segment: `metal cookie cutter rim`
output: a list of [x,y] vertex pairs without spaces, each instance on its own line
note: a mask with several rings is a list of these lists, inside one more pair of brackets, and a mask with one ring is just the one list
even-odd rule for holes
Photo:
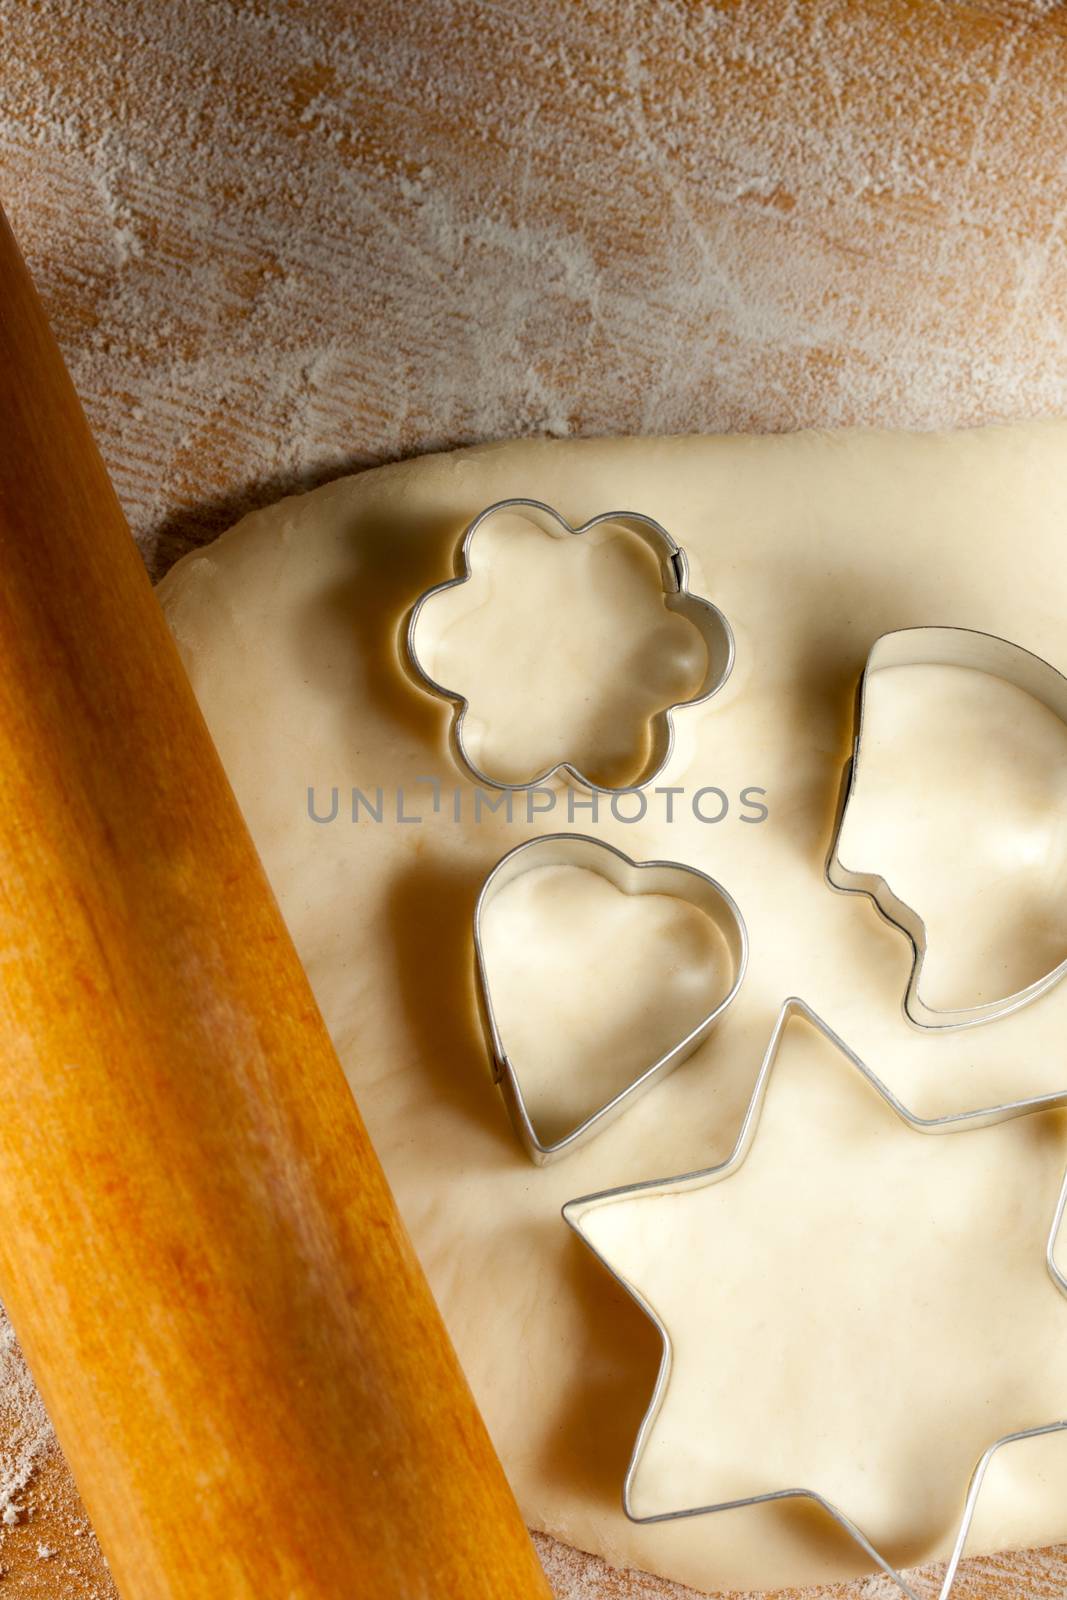
[[[650,1180],[578,1197],[562,1206],[563,1218],[594,1256],[654,1324],[664,1346],[653,1392],[637,1434],[624,1481],[622,1501],[626,1516],[639,1525],[679,1520],[796,1498],[813,1502],[825,1510],[910,1600],[921,1600],[899,1570],[890,1563],[849,1516],[815,1489],[795,1487],[699,1506],[642,1516],[633,1510],[632,1487],[644,1450],[665,1399],[673,1358],[673,1346],[667,1325],[638,1289],[619,1273],[583,1233],[580,1221],[585,1212],[604,1202],[652,1191],[671,1193],[703,1187],[728,1177],[742,1165],[753,1145],[770,1079],[786,1027],[792,1015],[801,1015],[827,1038],[912,1131],[928,1134],[947,1134],[996,1125],[1022,1116],[1067,1107],[1067,1090],[960,1113],[925,1119],[911,1112],[829,1025],[802,999],[791,995],[780,1008],[732,1153],[722,1164],[669,1178]],[[1067,1431],[1067,1418],[1016,1431],[995,1440],[980,1457],[970,1477],[960,1522],[937,1600],[949,1600],[975,1515],[979,1494],[990,1463],[1000,1450],[1014,1443]],[[1067,1173],[1065,1169],[1044,1251],[1047,1270],[1056,1288],[1067,1298],[1067,1278],[1056,1262],[1055,1252],[1067,1205]]]
[[[518,794],[560,776],[593,793],[613,795],[644,787],[661,774],[672,756],[675,740],[674,711],[708,702],[725,684],[735,663],[734,633],[724,613],[711,601],[690,592],[688,560],[684,550],[658,521],[641,513],[622,511],[603,512],[574,527],[543,501],[518,497],[498,501],[480,512],[463,532],[454,559],[456,575],[422,593],[409,614],[404,637],[407,661],[424,688],[453,705],[449,736],[454,759],[479,785]],[[439,682],[422,664],[414,641],[424,607],[436,596],[470,582],[473,572],[469,554],[478,532],[487,520],[504,511],[526,511],[556,536],[580,537],[600,525],[612,522],[639,536],[659,558],[665,606],[687,617],[704,638],[709,664],[700,690],[690,698],[671,704],[650,718],[651,737],[648,761],[636,780],[623,785],[596,784],[569,761],[561,761],[525,781],[511,784],[489,776],[469,755],[464,738],[464,722],[469,710],[468,698]]]
[[[473,924],[479,1007],[495,1082],[500,1089],[516,1132],[534,1164],[542,1167],[573,1150],[596,1135],[698,1048],[736,997],[747,970],[749,945],[746,923],[734,899],[718,881],[696,868],[670,860],[636,861],[611,844],[581,833],[554,833],[527,840],[506,853],[486,877],[476,903]],[[722,933],[730,953],[733,975],[730,987],[698,1024],[644,1069],[630,1083],[559,1139],[544,1141],[531,1120],[519,1073],[506,1050],[494,1011],[481,926],[485,909],[496,894],[537,865],[577,865],[598,873],[625,893],[666,893],[697,906]],[[686,891],[677,887],[684,880]]]
[[1007,1015],[1033,1002],[1067,976],[1067,958],[1029,985],[1006,996],[969,1007],[937,1008],[926,1005],[919,992],[927,949],[927,931],[923,917],[897,895],[882,875],[848,867],[840,857],[840,843],[847,811],[856,786],[861,759],[868,681],[874,672],[896,666],[919,665],[960,666],[995,676],[1028,692],[1067,725],[1067,679],[1047,661],[1014,642],[976,630],[946,626],[924,626],[883,633],[871,647],[858,685],[852,753],[844,768],[839,806],[826,866],[827,881],[838,892],[867,895],[885,920],[905,934],[912,948],[913,959],[902,1007],[909,1024],[924,1030],[954,1031],[977,1026]]

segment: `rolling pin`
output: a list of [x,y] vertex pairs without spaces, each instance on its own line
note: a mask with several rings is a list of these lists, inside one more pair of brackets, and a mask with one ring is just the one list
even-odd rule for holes
[[0,214],[0,1291],[124,1600],[548,1600],[548,1586],[410,1244],[10,230]]

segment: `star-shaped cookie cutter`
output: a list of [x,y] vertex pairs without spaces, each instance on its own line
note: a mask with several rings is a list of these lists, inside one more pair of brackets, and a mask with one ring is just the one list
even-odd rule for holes
[[[534,1165],[543,1166],[587,1143],[698,1049],[735,1000],[746,973],[749,948],[747,927],[736,901],[718,881],[696,868],[667,860],[637,861],[602,840],[578,833],[555,833],[528,839],[504,855],[486,877],[476,903],[473,926],[479,1007],[495,1083],[500,1089],[516,1133]],[[730,959],[730,983],[699,1021],[604,1104],[595,1109],[575,1127],[555,1140],[543,1140],[531,1117],[518,1068],[507,1051],[493,1004],[482,926],[487,907],[497,895],[518,878],[535,868],[560,865],[578,867],[598,874],[626,894],[661,893],[689,903],[702,912],[721,934]]]
[[[612,795],[647,786],[663,771],[673,751],[675,738],[674,712],[707,702],[722,688],[731,673],[735,655],[734,635],[726,616],[711,601],[690,592],[688,560],[683,550],[661,523],[643,514],[625,511],[604,512],[574,527],[546,503],[526,498],[510,498],[486,507],[466,528],[454,557],[455,576],[421,594],[409,615],[404,637],[407,662],[422,686],[454,707],[450,730],[450,742],[455,762],[479,785],[519,794],[559,776],[590,792]],[[707,670],[698,691],[688,699],[671,704],[652,717],[649,757],[637,779],[620,786],[596,784],[569,761],[562,761],[523,782],[511,784],[492,777],[478,766],[467,748],[463,728],[470,704],[466,697],[436,680],[420,659],[416,643],[419,622],[427,605],[437,596],[468,583],[473,576],[469,553],[480,529],[499,513],[512,511],[523,513],[537,526],[556,537],[580,538],[602,524],[613,524],[634,533],[647,544],[659,561],[665,607],[684,616],[703,636],[707,652]]]
[[[1067,1090],[966,1112],[925,1119],[911,1112],[829,1025],[802,999],[794,995],[782,1002],[732,1154],[722,1164],[675,1177],[627,1185],[570,1200],[563,1207],[563,1218],[617,1283],[626,1291],[655,1326],[664,1345],[653,1393],[638,1431],[623,1485],[623,1507],[627,1516],[638,1524],[667,1522],[780,1501],[805,1500],[819,1505],[910,1600],[921,1600],[898,1569],[887,1560],[847,1513],[813,1488],[792,1487],[716,1503],[641,1516],[633,1510],[632,1487],[648,1440],[665,1400],[673,1359],[671,1336],[663,1320],[634,1284],[618,1273],[582,1230],[582,1218],[596,1206],[646,1193],[673,1193],[704,1187],[729,1177],[743,1164],[753,1144],[771,1076],[786,1027],[793,1016],[802,1016],[830,1041],[904,1123],[916,1133],[947,1134],[991,1126],[1034,1113],[1067,1107]],[[1067,1431],[1067,1418],[1001,1436],[986,1449],[972,1472],[957,1533],[937,1600],[948,1600],[966,1547],[983,1481],[996,1454],[1011,1444]],[[1056,1247],[1067,1204],[1067,1174],[1065,1170],[1046,1243],[1046,1267],[1055,1286],[1067,1298],[1067,1278],[1054,1260]]]
[[955,666],[989,674],[1026,691],[1067,724],[1067,679],[1048,662],[1011,641],[975,630],[943,626],[923,626],[887,632],[878,638],[870,649],[857,692],[853,747],[843,775],[841,796],[826,868],[827,881],[838,891],[869,896],[883,918],[906,935],[912,947],[913,961],[903,1001],[904,1015],[913,1026],[927,1030],[958,1030],[986,1023],[1007,1015],[1036,1000],[1067,976],[1067,959],[1024,988],[997,999],[968,1007],[940,1009],[926,1005],[919,992],[927,949],[927,928],[921,915],[899,897],[881,874],[851,868],[841,859],[840,844],[847,811],[856,786],[861,762],[869,680],[875,672],[897,666]]

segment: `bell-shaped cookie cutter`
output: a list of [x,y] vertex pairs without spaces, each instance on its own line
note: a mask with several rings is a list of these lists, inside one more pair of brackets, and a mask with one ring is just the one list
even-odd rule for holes
[[912,1025],[927,1030],[957,1030],[976,1026],[1010,1014],[1040,997],[1067,976],[1067,959],[1024,988],[997,999],[967,1007],[939,1009],[926,1005],[919,992],[927,949],[927,930],[921,915],[899,897],[881,874],[851,868],[841,859],[840,844],[847,810],[856,785],[861,761],[868,685],[873,673],[896,666],[955,666],[989,674],[1026,691],[1067,725],[1067,679],[1048,662],[1015,643],[994,635],[959,627],[923,626],[887,632],[876,640],[869,653],[858,687],[852,753],[844,768],[840,802],[826,867],[827,882],[841,892],[868,895],[884,919],[904,933],[912,946],[913,961],[903,1002],[904,1015]]
[[[710,601],[690,592],[688,562],[685,552],[659,522],[643,514],[624,511],[602,513],[574,527],[549,505],[533,499],[511,498],[488,506],[469,524],[461,538],[454,560],[455,576],[421,594],[409,615],[405,635],[406,658],[418,681],[432,693],[452,703],[454,710],[450,728],[450,742],[455,762],[479,785],[518,794],[560,776],[591,792],[612,795],[647,786],[663,771],[673,751],[675,736],[673,712],[707,702],[723,687],[732,670],[735,654],[734,634],[724,613]],[[470,702],[461,694],[437,681],[420,660],[415,638],[424,609],[434,597],[472,580],[471,550],[479,531],[489,519],[508,511],[524,513],[537,526],[556,537],[579,538],[601,525],[614,524],[635,534],[647,544],[659,561],[665,606],[689,620],[705,640],[708,667],[697,693],[660,711],[651,720],[650,750],[644,769],[633,782],[617,786],[595,784],[572,763],[563,761],[521,783],[502,782],[481,770],[468,751],[463,728]]]
[[[637,1433],[623,1485],[623,1509],[630,1520],[640,1524],[668,1522],[781,1501],[804,1500],[820,1506],[910,1600],[921,1600],[914,1589],[847,1514],[814,1488],[790,1487],[726,1501],[643,1515],[634,1510],[633,1485],[655,1423],[665,1401],[673,1362],[673,1346],[668,1326],[636,1286],[615,1269],[582,1229],[582,1219],[592,1208],[626,1197],[698,1189],[728,1178],[744,1164],[754,1142],[773,1070],[790,1018],[801,1015],[838,1050],[911,1131],[932,1135],[946,1135],[990,1127],[1024,1116],[1067,1107],[1067,1091],[926,1119],[910,1111],[847,1043],[801,998],[791,995],[781,1005],[732,1154],[722,1164],[671,1178],[650,1180],[578,1197],[563,1205],[562,1217],[604,1268],[654,1324],[662,1342],[661,1359],[651,1399]],[[993,1458],[1008,1445],[1067,1431],[1067,1420],[1059,1419],[1002,1436],[987,1447],[971,1474],[960,1521],[937,1599],[949,1600],[975,1516],[981,1487]],[[1045,1265],[1055,1287],[1067,1297],[1067,1277],[1056,1261],[1057,1244],[1067,1209],[1067,1175],[1065,1171],[1045,1243]]]
[[[720,883],[698,869],[671,861],[635,861],[620,850],[588,835],[558,832],[525,841],[506,854],[488,874],[477,900],[474,916],[474,943],[479,1005],[493,1073],[520,1141],[536,1166],[546,1165],[591,1139],[696,1050],[735,999],[744,977],[748,960],[748,932],[738,905]],[[561,1138],[545,1142],[534,1126],[522,1087],[520,1072],[509,1056],[494,1011],[482,932],[483,916],[491,900],[523,874],[537,868],[556,865],[575,866],[596,872],[624,893],[660,893],[687,901],[701,911],[721,933],[729,953],[732,977],[728,989],[699,1023],[644,1069],[628,1085]]]

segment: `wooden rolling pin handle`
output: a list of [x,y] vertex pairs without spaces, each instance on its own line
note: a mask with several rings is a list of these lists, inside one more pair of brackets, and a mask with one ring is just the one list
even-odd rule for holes
[[129,1600],[522,1600],[548,1597],[548,1587],[409,1242],[6,221],[0,217],[0,1220],[0,1289],[122,1594]]

